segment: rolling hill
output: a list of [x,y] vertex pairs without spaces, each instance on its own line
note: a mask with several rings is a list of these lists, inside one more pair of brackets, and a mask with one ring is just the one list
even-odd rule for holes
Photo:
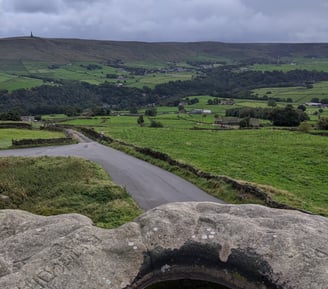
[[125,62],[140,61],[155,61],[159,62],[172,61],[178,62],[196,59],[215,59],[225,61],[237,61],[255,59],[260,59],[270,61],[275,61],[278,57],[282,58],[328,58],[328,43],[302,44],[292,44],[238,43],[206,42],[184,43],[156,43],[134,42],[110,41],[87,40],[75,39],[52,39],[33,37],[0,38],[0,65],[4,66],[7,61],[15,60],[28,61],[41,61],[60,64],[77,61],[92,61],[99,62],[120,60]]

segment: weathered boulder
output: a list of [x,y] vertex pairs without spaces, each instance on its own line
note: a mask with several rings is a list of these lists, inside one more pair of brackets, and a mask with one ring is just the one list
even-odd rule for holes
[[94,227],[88,218],[75,214],[46,217],[38,216],[18,210],[0,210],[0,288],[5,289],[46,288],[59,289],[146,288],[149,284],[172,279],[194,279],[211,281],[232,288],[263,288],[328,289],[328,219],[324,217],[309,215],[295,211],[278,210],[255,205],[224,205],[213,203],[176,203],[162,206],[149,211],[132,222],[114,230],[107,230]]

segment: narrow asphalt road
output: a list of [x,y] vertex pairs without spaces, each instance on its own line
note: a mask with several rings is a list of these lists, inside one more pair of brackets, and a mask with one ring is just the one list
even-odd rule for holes
[[72,145],[49,147],[43,147],[9,150],[0,150],[0,157],[9,156],[75,156],[84,158],[99,163],[107,172],[115,183],[125,187],[141,208],[145,211],[166,203],[188,201],[205,201],[218,202],[222,203],[222,201],[211,196],[190,183],[179,177],[160,168],[116,150],[102,145],[89,139],[80,134],[80,139],[81,143]]

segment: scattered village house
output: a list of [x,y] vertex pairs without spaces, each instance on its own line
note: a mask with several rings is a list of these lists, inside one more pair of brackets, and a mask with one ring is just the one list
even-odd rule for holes
[[191,114],[211,114],[212,112],[211,110],[203,109],[194,109],[189,112]]
[[21,121],[28,122],[34,122],[35,121],[35,117],[33,116],[21,116]]
[[223,99],[221,100],[220,100],[219,104],[222,105],[234,105],[235,103],[234,99]]
[[304,104],[307,106],[319,108],[327,108],[328,106],[328,104],[319,103],[313,102],[309,102]]

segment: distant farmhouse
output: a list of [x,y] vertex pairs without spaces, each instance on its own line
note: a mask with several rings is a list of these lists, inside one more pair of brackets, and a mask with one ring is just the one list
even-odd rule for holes
[[309,102],[304,104],[307,106],[319,108],[327,108],[328,106],[328,104],[319,103],[315,102]]
[[34,122],[35,121],[35,117],[33,116],[21,116],[21,121],[26,122]]
[[212,113],[212,112],[211,110],[203,109],[194,109],[190,111],[189,114],[204,114],[208,115]]
[[219,101],[219,104],[222,105],[234,105],[235,103],[234,99],[223,99]]

